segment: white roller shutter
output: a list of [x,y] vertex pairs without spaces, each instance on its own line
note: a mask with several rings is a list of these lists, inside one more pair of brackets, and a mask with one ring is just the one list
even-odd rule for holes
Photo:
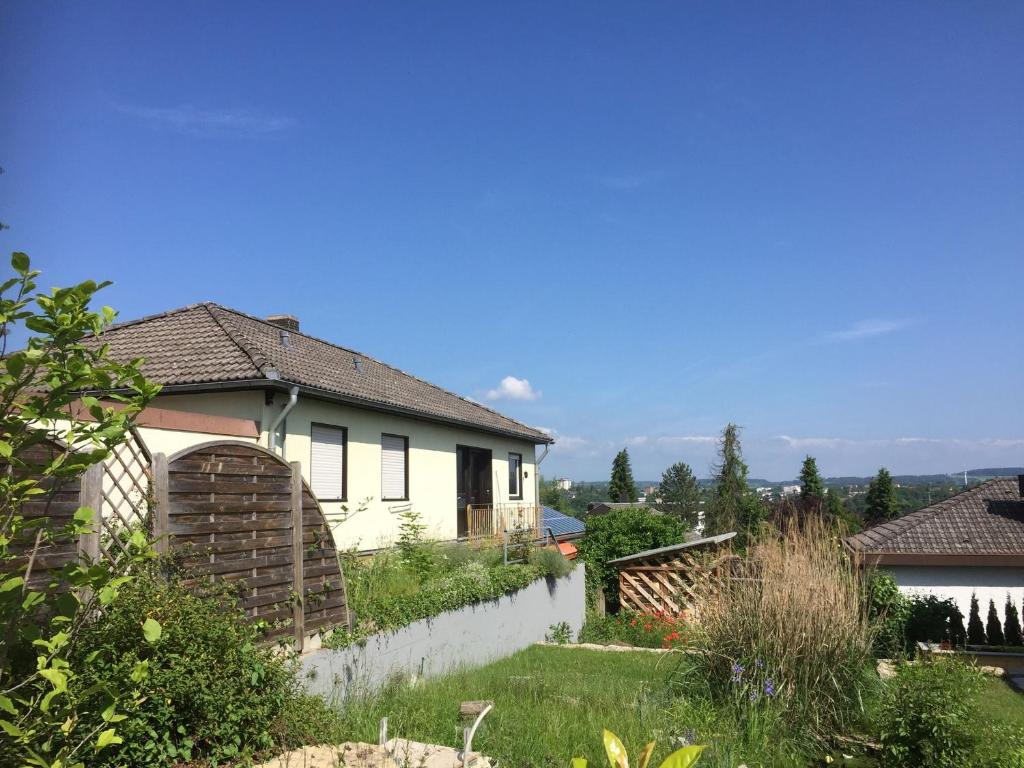
[[382,435],[381,467],[382,487],[382,500],[395,500],[407,498],[406,476],[407,446],[407,438],[393,435]]
[[320,499],[344,499],[345,428],[313,425],[311,429],[311,460],[310,483],[313,493]]

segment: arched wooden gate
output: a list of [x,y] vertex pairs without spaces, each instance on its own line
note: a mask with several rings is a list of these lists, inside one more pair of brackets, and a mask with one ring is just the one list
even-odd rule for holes
[[329,627],[350,625],[345,586],[333,538],[319,503],[303,479],[299,462],[288,463],[265,448],[246,442],[226,441],[198,445],[168,457],[158,453],[152,458],[155,508],[154,532],[160,549],[184,551],[185,563],[197,572],[218,580],[240,582],[243,586],[241,605],[253,621],[267,621],[270,637],[294,636],[300,649],[310,635]]

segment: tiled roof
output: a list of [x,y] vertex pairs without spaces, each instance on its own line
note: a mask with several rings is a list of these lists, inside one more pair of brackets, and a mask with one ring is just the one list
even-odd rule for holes
[[848,546],[856,551],[869,554],[1000,555],[1024,555],[1024,506],[1016,477],[993,479],[950,498],[892,521],[875,526],[846,539]]
[[281,341],[281,328],[266,321],[213,303],[203,303],[112,326],[102,336],[116,359],[144,358],[143,371],[149,379],[166,387],[260,381],[298,385],[350,402],[383,410],[394,410],[543,443],[553,442],[547,434],[363,354],[296,331],[290,331],[287,347]]

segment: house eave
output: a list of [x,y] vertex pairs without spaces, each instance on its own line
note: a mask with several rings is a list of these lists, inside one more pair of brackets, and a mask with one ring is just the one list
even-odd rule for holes
[[241,380],[187,384],[165,385],[160,389],[160,394],[194,394],[210,392],[257,390],[266,390],[286,392],[293,386],[299,386],[300,395],[320,400],[342,404],[367,410],[398,415],[422,421],[452,426],[483,433],[498,435],[536,444],[553,444],[554,440],[549,437],[541,438],[460,420],[431,415],[413,409],[337,393],[327,390],[287,381],[261,378]]
[[992,553],[903,553],[869,552],[853,550],[852,554],[862,566],[927,566],[950,567],[958,566],[983,567],[1024,567],[1024,554]]

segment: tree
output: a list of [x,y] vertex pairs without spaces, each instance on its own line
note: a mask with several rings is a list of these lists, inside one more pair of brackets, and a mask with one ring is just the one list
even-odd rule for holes
[[815,500],[822,501],[825,495],[823,482],[817,467],[815,458],[809,455],[805,457],[800,474],[801,492],[800,491],[801,498],[805,503],[814,501]]
[[1005,640],[1002,628],[994,602],[991,598],[986,623],[986,631],[987,641],[989,645],[1001,646],[1005,644]]
[[730,422],[723,430],[719,450],[719,462],[716,468],[715,483],[705,529],[706,534],[722,533],[737,530],[740,545],[745,542],[746,538],[764,519],[766,511],[751,489],[747,480],[748,468],[743,459],[739,439],[739,427]]
[[692,529],[697,525],[699,514],[701,493],[697,481],[691,468],[685,462],[676,462],[663,472],[657,495],[663,503],[671,506],[667,507],[667,511]]
[[967,633],[967,642],[972,645],[982,645],[986,644],[985,630],[980,617],[980,612],[979,603],[976,594],[972,592]]
[[1019,646],[1024,645],[1024,636],[1021,625],[1018,610],[1011,597],[1008,592],[1006,600],[1004,613],[1005,617],[1004,629],[1005,643],[1012,646]]
[[[104,461],[125,436],[134,418],[159,390],[142,377],[139,360],[124,364],[113,361],[97,338],[114,319],[114,310],[89,311],[95,294],[106,285],[87,281],[74,286],[35,293],[37,275],[24,253],[13,253],[11,261],[15,274],[0,286],[0,451],[4,467],[0,474],[0,654],[0,707],[4,733],[4,756],[13,765],[82,765],[83,757],[120,742],[115,723],[123,719],[117,710],[130,703],[107,689],[80,685],[82,669],[75,660],[82,628],[109,606],[136,566],[154,554],[141,531],[134,532],[129,540],[132,556],[119,573],[108,562],[71,561],[49,586],[30,581],[30,569],[39,554],[75,546],[79,534],[91,532],[95,509],[79,508],[68,527],[56,529],[47,517],[26,521],[22,504],[82,475],[88,468]],[[28,334],[25,348],[8,353],[7,342],[12,335]],[[154,618],[138,629],[149,642],[161,629]],[[88,714],[103,712],[102,725],[89,722]],[[145,661],[135,671],[140,681],[148,674]],[[78,404],[88,411],[89,421],[75,415]],[[41,452],[33,449],[47,445],[54,449]]]
[[871,482],[866,495],[865,522],[869,525],[876,525],[896,518],[899,514],[899,507],[892,478],[887,469],[881,468],[876,476]]
[[613,462],[609,490],[609,496],[613,502],[637,502],[638,494],[632,473],[628,451],[624,448],[616,456]]
[[540,490],[540,503],[545,506],[549,507],[558,511],[562,511],[563,497],[557,484],[557,480],[548,480],[542,477],[539,482]]

